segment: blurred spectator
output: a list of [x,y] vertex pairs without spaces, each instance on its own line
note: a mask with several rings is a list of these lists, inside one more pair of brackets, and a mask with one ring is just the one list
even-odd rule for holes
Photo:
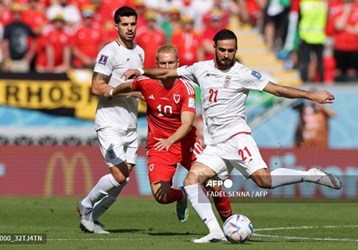
[[0,3],[0,24],[2,24],[4,26],[10,23],[12,19],[12,16],[10,8],[7,6],[3,0],[1,0]]
[[174,33],[181,28],[181,15],[179,9],[175,7],[173,7],[166,13],[166,17],[162,22],[160,26],[164,31],[165,33],[166,39],[166,43],[170,43],[173,33]]
[[230,6],[223,4],[223,1],[221,0],[214,0],[213,5],[213,7],[203,15],[202,20],[204,27],[208,24],[210,23],[213,13],[215,16],[217,10],[221,10],[221,24],[224,28],[225,27],[229,24],[230,11],[228,7]]
[[171,44],[177,48],[180,62],[181,65],[190,65],[196,62],[204,59],[204,52],[202,46],[202,35],[194,30],[194,19],[190,16],[183,16],[181,19],[182,24],[182,28],[177,31],[177,32],[173,34]]
[[81,20],[81,16],[79,8],[75,5],[69,3],[69,0],[59,0],[57,1],[56,1],[47,8],[46,12],[46,16],[48,20],[54,20],[55,16],[61,15],[65,18],[64,19],[69,27],[73,27],[74,25],[79,24]]
[[[0,1],[0,40],[2,40],[4,35],[4,29],[5,25],[7,25],[11,20],[11,12],[10,10],[4,2],[5,1]],[[0,50],[0,63],[4,62],[3,61],[3,52],[1,48]]]
[[334,35],[335,31],[333,18],[337,13],[339,10],[342,3],[342,0],[329,0],[328,3],[328,15],[326,29],[326,38],[323,55],[324,65],[324,74],[325,82],[326,84],[330,84],[334,83],[335,79],[335,73],[336,63],[334,57],[333,51],[334,41]]
[[333,17],[333,23],[335,30],[333,35],[334,39],[334,57],[336,62],[336,66],[335,81],[358,81],[358,1],[350,0],[343,0],[343,2],[338,9],[336,14]]
[[173,8],[181,9],[180,8],[182,5],[183,0],[139,0],[142,1],[146,8],[153,10],[157,12],[163,13],[168,11]]
[[[326,27],[328,12],[328,6],[326,0],[299,0],[300,17],[298,27],[299,37],[300,41],[298,55],[299,55],[298,64],[302,81],[306,82],[309,81],[313,81],[324,82],[323,52],[326,35]],[[315,54],[312,76],[309,76],[309,67],[312,61],[311,55]],[[314,79],[316,73],[316,69],[318,73],[318,79]]]
[[32,30],[29,25],[25,24],[22,20],[22,14],[24,10],[24,6],[17,4],[12,4],[11,7],[12,17],[12,21],[4,27],[4,36],[1,45],[3,57],[3,70],[7,72],[29,72],[30,70],[34,70],[34,61],[37,42],[35,33]]
[[[76,5],[80,11],[84,10],[82,9],[89,5],[91,5],[91,4],[93,0],[70,0],[69,3],[69,4],[74,5]],[[101,0],[94,0],[97,1],[103,1]],[[119,1],[115,1],[113,2],[117,2]]]
[[66,30],[66,23],[64,18],[61,14],[52,18],[53,28],[49,32],[42,35],[39,39],[38,56],[36,64],[36,68],[38,72],[63,73],[70,69],[70,60],[71,56],[70,45],[70,36]]
[[28,8],[23,12],[22,19],[25,23],[29,25],[36,35],[40,34],[45,26],[47,25],[48,21],[44,13],[44,7],[41,2],[40,0],[28,0]]
[[147,10],[145,14],[146,26],[136,30],[137,32],[135,42],[141,47],[142,47],[145,52],[145,56],[144,67],[147,68],[152,68],[156,67],[156,50],[161,46],[165,44],[165,34],[161,29],[157,27],[156,18],[156,13],[151,10]]
[[248,22],[254,27],[259,26],[262,24],[263,20],[263,16],[265,5],[265,1],[267,0],[245,0],[247,12],[248,12]]
[[137,20],[137,29],[142,27],[145,26],[146,22],[147,22],[145,18],[145,14],[148,9],[144,3],[144,0],[133,0],[134,4],[134,7],[137,12],[138,15]]
[[188,15],[193,17],[194,19],[194,26],[196,30],[201,31],[204,29],[202,21],[203,21],[203,15],[213,8],[213,4],[214,0],[182,0],[181,3],[180,9],[181,15]]
[[297,33],[300,8],[299,4],[300,0],[291,0],[290,11],[289,10],[288,21],[287,33],[286,35],[284,44],[282,48],[283,49],[279,51],[278,56],[279,59],[285,59],[285,60],[289,59],[290,53],[294,51],[296,52],[298,48],[298,31]]
[[94,22],[93,18],[95,13],[95,6],[91,5],[83,6],[82,13],[82,22],[80,26],[76,30],[72,38],[72,47],[73,61],[72,66],[76,68],[91,68],[94,66],[97,54],[97,53],[103,45],[103,40],[102,29],[98,23]]
[[[96,13],[94,17],[95,21],[102,27],[102,30],[104,38],[104,43],[108,43],[111,42],[116,39],[118,35],[116,30],[114,29],[113,24],[113,19],[114,13],[118,6],[122,6],[129,5],[129,1],[125,0],[115,0],[117,1],[109,0],[92,0],[94,5],[96,6]],[[136,2],[141,1],[139,0],[132,0]]]
[[247,4],[247,0],[230,0],[229,3],[228,8],[230,12],[229,20],[228,20],[230,24],[230,19],[232,16],[236,17],[234,16],[238,17],[238,20],[243,23],[249,23],[250,21],[250,16],[248,10]]
[[[263,22],[264,35],[266,46],[269,50],[273,51],[277,49],[277,47],[282,48],[286,35],[287,29],[288,17],[290,2],[290,0],[268,0],[267,4],[264,11],[264,24]],[[279,44],[276,43],[279,42]]]
[[321,105],[316,103],[310,102],[303,102],[294,108],[299,112],[299,118],[296,130],[295,137],[295,147],[300,148],[320,148],[325,149],[329,147],[329,119],[335,115],[335,111],[331,109],[326,105]]
[[210,60],[215,58],[214,50],[213,45],[213,38],[216,33],[220,30],[225,27],[225,24],[223,18],[223,12],[219,9],[215,9],[211,11],[210,20],[207,24],[207,26],[203,32],[203,44],[204,56],[205,60]]

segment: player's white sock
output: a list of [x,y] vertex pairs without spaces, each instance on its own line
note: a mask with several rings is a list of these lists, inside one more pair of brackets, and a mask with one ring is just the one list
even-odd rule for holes
[[271,172],[272,181],[272,185],[271,188],[275,188],[280,186],[298,183],[305,181],[305,177],[309,175],[308,171],[297,170],[285,168],[277,168]]
[[108,191],[108,195],[103,198],[99,201],[94,204],[93,213],[93,221],[99,221],[100,216],[116,201],[118,196],[122,190],[123,188],[127,183],[127,181],[125,181],[117,187],[113,187],[112,189]]
[[217,220],[212,209],[210,201],[207,197],[202,189],[202,186],[198,184],[194,184],[194,185],[185,186],[184,188],[187,194],[187,196],[192,206],[197,213],[201,219],[207,226],[210,232],[214,232],[221,231],[221,228],[217,221]]
[[86,197],[81,201],[82,205],[86,206],[87,207],[93,207],[93,206],[96,202],[100,200],[108,194],[108,191],[115,187],[118,187],[119,185],[118,183],[111,174],[107,174],[99,179],[99,180]]

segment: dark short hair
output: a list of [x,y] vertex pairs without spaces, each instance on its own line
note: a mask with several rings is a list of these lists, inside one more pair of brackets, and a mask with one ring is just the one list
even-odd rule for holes
[[216,33],[213,39],[213,40],[216,45],[218,41],[221,40],[231,40],[231,39],[235,40],[235,41],[237,45],[237,37],[234,32],[228,29],[222,29]]
[[120,22],[120,18],[124,16],[128,17],[133,16],[135,16],[136,20],[137,20],[138,15],[135,9],[132,8],[127,6],[124,6],[117,9],[114,15],[114,21],[116,24]]

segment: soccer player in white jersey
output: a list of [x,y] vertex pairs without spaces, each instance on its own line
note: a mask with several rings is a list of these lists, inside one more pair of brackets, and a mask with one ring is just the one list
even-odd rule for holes
[[196,243],[205,243],[225,240],[223,232],[201,187],[202,183],[209,178],[235,168],[239,170],[245,178],[250,178],[261,188],[273,189],[279,186],[302,182],[306,181],[323,185],[335,189],[341,189],[341,181],[335,176],[315,168],[305,171],[283,168],[279,168],[269,172],[268,168],[261,156],[258,148],[251,135],[251,131],[246,122],[245,103],[250,90],[265,91],[279,97],[307,99],[321,104],[334,102],[334,96],[326,90],[314,91],[307,91],[302,89],[278,85],[263,78],[261,74],[235,61],[235,55],[237,51],[237,37],[231,30],[223,29],[214,36],[215,59],[196,63],[190,66],[183,66],[176,69],[161,69],[157,68],[147,69],[132,69],[125,72],[124,76],[128,78],[141,74],[154,78],[164,79],[168,77],[185,77],[200,85],[202,107],[205,124],[204,140],[206,147],[184,180],[185,189],[192,206],[209,229],[209,234],[199,239],[192,240]]
[[139,67],[143,67],[144,57],[144,50],[133,42],[136,33],[137,15],[136,11],[132,8],[124,6],[116,10],[114,16],[115,28],[118,33],[117,39],[105,46],[99,53],[97,57],[92,80],[91,90],[93,94],[98,96],[98,103],[95,120],[95,127],[99,142],[100,150],[107,165],[110,173],[101,177],[97,183],[85,198],[78,203],[77,209],[80,214],[80,227],[84,232],[104,233],[108,233],[99,222],[99,217],[116,201],[117,197],[129,179],[130,172],[135,165],[138,145],[137,138],[137,113],[138,99],[132,96],[113,96],[113,88],[125,81],[122,76],[127,68]]

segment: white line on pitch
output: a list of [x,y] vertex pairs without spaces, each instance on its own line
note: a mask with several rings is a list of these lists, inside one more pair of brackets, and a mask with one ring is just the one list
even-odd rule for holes
[[[305,240],[326,241],[349,241],[358,242],[358,239],[348,238],[321,238],[301,237],[290,236],[270,235],[260,234],[254,233],[253,236],[263,237],[272,238],[276,238],[292,240]],[[347,226],[341,225],[343,226],[311,226],[291,227],[286,227],[266,228],[261,228],[253,230],[256,232],[259,231],[270,231],[289,230],[308,229],[312,229],[333,228],[357,228],[358,226],[358,225],[345,225]]]

